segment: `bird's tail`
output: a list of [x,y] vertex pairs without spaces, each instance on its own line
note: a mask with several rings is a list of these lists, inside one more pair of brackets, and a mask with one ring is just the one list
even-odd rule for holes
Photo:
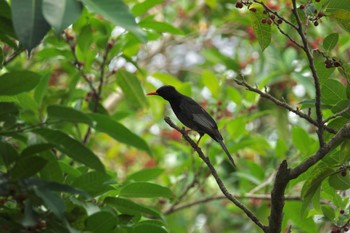
[[234,167],[236,166],[234,161],[232,157],[226,147],[223,141],[224,140],[219,140],[218,142],[221,146],[223,150],[224,150],[227,155],[228,158],[233,166]]

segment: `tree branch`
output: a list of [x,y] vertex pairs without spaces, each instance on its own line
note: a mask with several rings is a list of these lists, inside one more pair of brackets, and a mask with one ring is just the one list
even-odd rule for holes
[[314,81],[316,95],[315,100],[315,104],[317,120],[317,124],[318,128],[317,133],[319,141],[320,147],[323,147],[324,143],[323,134],[324,127],[323,129],[323,123],[321,107],[321,94],[319,78],[315,67],[313,57],[309,48],[308,42],[305,34],[304,33],[303,27],[299,16],[297,12],[296,1],[297,0],[292,0],[292,3],[293,7],[292,11],[296,19],[297,25],[297,31],[302,41],[303,46],[302,47],[307,57],[310,69],[311,70]]
[[[242,81],[240,80],[234,79],[234,80],[238,85],[243,86],[247,88],[247,90],[254,92],[258,94],[262,97],[267,99],[271,101],[277,105],[286,109],[304,119],[310,123],[318,127],[318,122],[311,118],[309,115],[302,112],[297,109],[294,108],[285,102],[281,101],[269,94],[262,91],[257,88],[253,87],[247,83],[244,79],[242,75],[241,74]],[[332,128],[329,127],[322,124],[322,127],[329,132],[335,134],[338,132]]]
[[[216,196],[208,197],[200,199],[196,201],[190,202],[174,208],[170,211],[165,211],[164,214],[167,215],[171,214],[175,212],[201,204],[210,202],[214,201],[227,199],[228,198],[224,195],[218,195]],[[235,195],[234,194],[235,198],[242,199],[263,200],[267,200],[267,201],[271,200],[271,195],[269,194],[247,194],[245,195]],[[299,196],[287,196],[286,195],[285,200],[292,201],[299,201],[303,199]]]
[[290,171],[289,178],[290,180],[296,178],[300,175],[305,172],[312,166],[322,159],[326,154],[338,145],[345,139],[343,138],[349,137],[350,133],[350,122],[343,127],[343,128],[339,130],[337,134],[333,136],[331,140],[321,148],[313,155],[300,164],[296,167]]
[[288,167],[286,160],[284,160],[279,167],[278,171],[277,172],[275,181],[272,192],[271,193],[271,209],[269,219],[269,233],[279,233],[281,232],[281,228],[283,217],[283,210],[285,198],[284,195],[285,189],[289,181],[289,176],[290,170]]
[[349,111],[350,109],[350,105],[348,105],[348,106],[339,112],[327,118],[322,122],[325,123],[339,116],[340,116],[345,113]]
[[245,213],[253,222],[265,232],[267,233],[267,226],[263,225],[260,221],[245,205],[240,202],[229,192],[221,179],[218,174],[216,170],[212,164],[207,156],[205,156],[201,149],[188,135],[185,130],[178,127],[171,121],[169,117],[165,117],[164,119],[169,125],[170,126],[176,130],[181,133],[184,138],[191,146],[197,153],[201,159],[205,162],[210,171],[217,183],[220,189],[227,199],[231,201],[233,203]]
[[15,50],[12,54],[5,58],[4,63],[3,61],[3,66],[5,66],[15,59],[18,55],[20,55],[24,50],[25,52],[25,48],[21,45],[20,45],[17,50]]

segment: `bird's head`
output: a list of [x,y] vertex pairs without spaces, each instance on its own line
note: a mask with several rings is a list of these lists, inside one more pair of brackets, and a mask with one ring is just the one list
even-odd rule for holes
[[150,92],[146,94],[149,95],[157,95],[163,97],[164,99],[169,101],[173,99],[180,94],[174,87],[169,85],[166,85],[159,88],[154,92]]

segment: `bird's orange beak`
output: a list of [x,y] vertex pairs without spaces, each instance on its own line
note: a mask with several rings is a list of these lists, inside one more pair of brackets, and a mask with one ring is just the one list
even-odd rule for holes
[[159,94],[155,91],[156,92],[150,92],[145,95],[157,95]]

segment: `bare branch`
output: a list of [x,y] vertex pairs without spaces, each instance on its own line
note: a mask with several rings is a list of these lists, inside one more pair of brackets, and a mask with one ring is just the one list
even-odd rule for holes
[[263,225],[253,212],[252,212],[243,204],[236,199],[233,194],[230,193],[227,189],[225,185],[219,176],[216,170],[212,164],[207,156],[205,156],[201,149],[188,135],[185,130],[178,127],[171,121],[169,117],[165,117],[164,119],[169,125],[170,126],[176,130],[181,133],[184,138],[191,146],[197,153],[201,159],[205,162],[210,171],[217,183],[220,189],[227,199],[231,201],[233,203],[245,213],[253,222],[265,232],[267,232],[267,226]]
[[272,192],[271,193],[271,200],[273,200],[271,203],[271,210],[269,218],[269,233],[279,233],[281,232],[281,228],[283,217],[283,210],[285,197],[284,196],[285,189],[289,181],[289,176],[290,170],[288,167],[287,161],[285,160],[284,160],[279,167],[279,168],[277,172],[275,181]]
[[[271,101],[277,105],[286,109],[294,113],[300,117],[306,120],[310,123],[318,127],[318,122],[313,119],[307,114],[306,114],[299,110],[294,108],[285,102],[283,101],[281,101],[269,94],[262,91],[257,88],[255,88],[250,85],[245,81],[244,82],[244,78],[241,76],[243,81],[235,79],[234,80],[238,85],[246,87],[248,90],[254,92],[258,94],[262,97],[267,99]],[[338,132],[337,131],[333,129],[322,124],[322,127],[329,132],[334,134]]]
[[[201,204],[219,200],[224,200],[228,198],[224,195],[216,195],[218,196],[207,197],[196,201],[190,202],[174,208],[170,211],[165,211],[164,215],[165,214],[168,215],[181,210],[195,206]],[[265,200],[270,201],[271,199],[271,195],[269,194],[248,194],[246,195],[233,195],[237,198],[240,199]],[[303,199],[299,196],[285,196],[285,200],[292,201],[299,201]]]
[[348,106],[339,112],[327,118],[322,122],[325,123],[339,116],[340,116],[345,113],[349,111],[350,109],[350,105],[348,105]]
[[20,47],[12,53],[12,54],[5,58],[4,63],[3,61],[3,66],[5,66],[15,59],[18,55],[20,55],[24,50],[25,52],[25,48],[24,47],[20,45]]
[[303,26],[300,18],[298,14],[296,4],[296,0],[292,0],[292,3],[293,7],[292,11],[296,19],[297,25],[298,25],[296,29],[302,41],[303,46],[302,47],[307,57],[310,69],[312,73],[312,76],[314,80],[315,92],[316,92],[315,103],[316,112],[317,120],[317,126],[318,128],[317,133],[319,141],[319,143],[321,148],[324,144],[323,133],[324,128],[323,127],[323,123],[321,107],[321,94],[319,78],[316,70],[313,57],[311,52],[309,48],[308,42],[305,34],[304,33]]
[[248,195],[252,195],[263,188],[271,184],[272,183],[275,176],[275,172],[273,172],[265,181],[261,183],[250,191],[249,190]]
[[343,138],[349,137],[350,133],[350,123],[348,123],[341,129],[339,131],[336,135],[334,135],[332,139],[315,153],[315,154],[311,156],[303,162],[296,167],[290,171],[289,179],[294,179],[298,177],[300,175],[305,172],[312,166],[322,159],[326,154],[338,145],[345,139]]

